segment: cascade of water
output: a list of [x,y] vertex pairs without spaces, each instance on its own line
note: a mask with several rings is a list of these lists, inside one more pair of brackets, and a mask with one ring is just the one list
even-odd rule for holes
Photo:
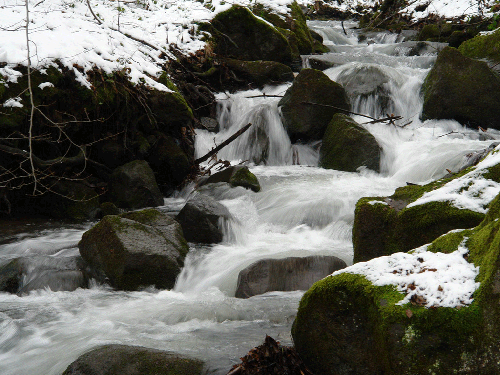
[[[253,124],[250,130],[218,153],[218,158],[235,162],[248,161],[252,172],[258,177],[263,190],[258,193],[221,184],[202,188],[229,209],[233,217],[224,228],[223,243],[207,246],[191,244],[185,265],[173,291],[146,290],[137,292],[115,291],[106,286],[95,285],[90,289],[71,292],[34,291],[23,297],[0,293],[0,373],[7,375],[30,373],[60,375],[69,363],[84,352],[100,344],[123,343],[174,351],[204,359],[216,374],[226,374],[232,363],[261,341],[266,333],[290,345],[290,328],[302,292],[276,292],[241,300],[233,298],[239,272],[257,260],[292,256],[333,255],[352,263],[351,232],[356,201],[362,196],[386,196],[407,182],[422,183],[443,176],[447,169],[458,169],[467,153],[488,147],[489,142],[481,141],[477,132],[463,127],[454,121],[419,121],[422,102],[419,91],[425,76],[433,64],[436,54],[410,57],[411,44],[399,43],[399,35],[384,33],[362,33],[353,29],[354,23],[315,22],[310,26],[321,34],[332,52],[320,57],[333,66],[324,73],[347,88],[354,112],[376,117],[391,113],[405,117],[400,123],[412,122],[404,128],[382,124],[367,124],[368,119],[357,115],[353,118],[374,135],[383,149],[380,174],[363,168],[355,173],[317,168],[319,145],[292,144],[281,121],[277,98],[262,95],[282,95],[290,85],[285,85],[218,96],[220,133],[197,130],[196,155],[201,156],[249,122]],[[14,237],[0,244],[0,264],[20,256],[66,257],[77,254],[76,245],[85,228],[64,228]],[[165,211],[177,212],[195,187],[191,186],[166,201]],[[495,138],[500,138],[498,132],[490,132]]]

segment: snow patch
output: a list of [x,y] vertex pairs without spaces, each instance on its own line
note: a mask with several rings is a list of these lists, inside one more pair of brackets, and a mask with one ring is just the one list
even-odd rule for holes
[[48,87],[54,87],[54,85],[50,82],[43,82],[45,83],[41,83],[38,87],[43,90],[44,89]]
[[3,103],[3,107],[10,108],[22,108],[23,106],[22,102],[21,104],[21,98],[19,97],[15,97],[17,98],[11,98],[7,100]]
[[479,272],[479,268],[468,262],[464,257],[468,252],[465,243],[467,239],[466,237],[459,246],[457,250],[450,254],[429,252],[426,245],[415,250],[411,253],[398,253],[373,259],[366,262],[360,262],[332,274],[331,276],[347,273],[363,275],[376,286],[395,285],[398,291],[404,293],[405,297],[396,305],[403,305],[410,303],[427,307],[454,307],[467,305],[473,302],[472,294],[480,285],[475,279]]

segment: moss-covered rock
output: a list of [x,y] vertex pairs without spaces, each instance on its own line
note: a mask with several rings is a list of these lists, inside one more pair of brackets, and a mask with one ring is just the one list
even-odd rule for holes
[[114,170],[110,178],[110,189],[109,196],[113,203],[122,208],[129,208],[134,209],[146,207],[154,207],[163,205],[163,197],[159,189],[154,175],[152,170],[146,162],[142,160],[137,160],[126,164]]
[[350,107],[346,92],[341,85],[329,79],[325,74],[320,71],[312,69],[303,69],[295,79],[292,85],[286,92],[284,96],[279,103],[283,117],[283,121],[292,142],[302,139],[304,141],[322,139],[324,133],[334,114],[341,112],[338,108],[349,111]]
[[435,64],[426,78],[422,87],[424,101],[422,115],[422,119],[454,119],[465,125],[500,128],[500,88],[500,78],[490,70],[485,62],[477,61],[463,56],[458,50],[449,47],[442,50],[439,54]]
[[494,32],[486,35],[479,35],[467,41],[460,45],[459,50],[463,55],[472,58],[480,58],[489,59],[496,62],[500,62],[500,28]]
[[442,42],[446,42],[452,33],[454,29],[450,23],[445,23],[443,24],[428,24],[423,27],[420,31],[417,37],[417,40],[422,41]]
[[294,0],[289,6],[291,15],[290,30],[295,33],[297,37],[298,47],[300,54],[310,54],[314,51],[313,44],[313,39],[311,35],[310,31],[306,23],[306,19],[299,5]]
[[148,209],[140,211],[126,213],[119,216],[111,215],[106,216],[92,228],[83,234],[82,239],[78,245],[82,258],[89,264],[95,277],[102,281],[107,280],[115,288],[126,290],[135,290],[141,287],[153,285],[159,288],[172,288],[183,265],[184,259],[188,251],[188,246],[183,234],[181,226],[169,216],[154,209]]
[[251,11],[247,8],[235,5],[228,10],[217,14],[211,22],[212,29],[211,29],[213,40],[215,53],[225,56],[248,61],[261,60],[272,61],[276,61],[284,63],[290,63],[292,59],[290,46],[287,40],[276,28],[262,20],[255,17]]
[[327,169],[333,169],[354,172],[362,165],[379,172],[381,149],[373,135],[359,125],[351,118],[344,114],[337,113],[333,117],[327,128],[323,137],[319,162],[320,166]]
[[202,361],[165,351],[137,346],[130,346],[114,344],[98,347],[82,355],[76,360],[68,366],[62,375],[155,375],[159,374],[170,375],[202,375],[204,372],[204,365]]
[[[361,198],[356,205],[354,223],[352,234],[354,250],[354,262],[366,261],[377,257],[391,254],[397,252],[404,252],[431,242],[442,234],[454,229],[462,229],[475,227],[484,219],[486,210],[481,204],[491,203],[486,199],[473,210],[454,203],[454,199],[461,194],[472,196],[481,197],[484,189],[495,188],[496,184],[500,182],[500,164],[487,168],[470,167],[458,173],[422,186],[418,185],[410,185],[398,188],[391,197]],[[450,197],[448,201],[442,199],[445,194]],[[424,199],[424,194],[428,197],[419,204],[417,200]],[[493,153],[487,157],[494,157]],[[437,191],[438,195],[432,198]],[[478,186],[483,183],[483,187]]]
[[[497,318],[500,308],[499,268],[500,264],[500,227],[497,198],[491,205],[492,213],[475,229],[449,233],[437,239],[428,247],[428,251],[450,253],[465,246],[468,250],[465,259],[479,268],[479,273],[475,279],[480,285],[473,295],[473,301],[454,307],[422,306],[422,300],[415,299],[413,303],[398,304],[406,296],[392,285],[376,286],[363,275],[354,273],[343,273],[320,280],[303,296],[292,330],[295,347],[308,366],[316,373],[327,374],[347,373],[352,374],[422,375],[427,374],[494,374],[500,372],[500,326]],[[427,269],[430,278],[434,270]]]
[[289,81],[293,81],[294,77],[293,73],[290,67],[281,63],[273,61],[244,61],[232,59],[226,59],[224,62],[228,67],[236,73],[238,77],[246,80],[257,85],[258,86]]
[[206,184],[224,182],[228,183],[234,187],[240,186],[245,188],[250,189],[255,192],[259,192],[261,188],[258,180],[256,176],[245,166],[232,166],[225,169],[210,176],[203,184]]

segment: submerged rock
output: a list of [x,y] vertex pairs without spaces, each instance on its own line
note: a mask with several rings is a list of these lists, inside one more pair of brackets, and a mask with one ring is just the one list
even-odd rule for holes
[[86,288],[88,285],[88,276],[84,270],[85,266],[81,256],[61,257],[43,256],[39,256],[17,258],[0,267],[0,291],[21,294],[28,293],[34,290],[46,289],[47,288],[53,291],[73,291],[79,288]]
[[188,200],[177,216],[176,219],[182,227],[186,240],[190,242],[207,243],[218,243],[222,241],[223,237],[223,233],[222,229],[225,221],[230,219],[231,216],[227,208],[208,195],[197,194]]
[[320,156],[319,163],[323,168],[354,172],[361,166],[365,166],[375,171],[379,172],[381,149],[373,135],[359,125],[347,115],[337,113],[333,117],[327,128],[323,137],[322,145],[320,151]]
[[434,66],[426,78],[422,87],[424,101],[422,115],[422,119],[453,119],[465,125],[499,129],[500,125],[500,78],[490,70],[485,62],[478,61],[465,57],[456,49],[447,47],[440,52]]
[[[426,251],[413,254],[399,253],[387,258],[379,258],[367,263],[353,266],[340,273],[317,282],[303,297],[291,332],[297,351],[314,373],[326,375],[344,373],[356,375],[395,374],[421,375],[430,373],[446,375],[454,373],[473,374],[495,374],[500,372],[500,324],[497,318],[500,311],[500,291],[498,284],[500,247],[499,196],[491,205],[485,220],[476,228],[447,234],[435,240]],[[381,272],[378,283],[373,283],[375,272],[370,274],[370,270]],[[409,275],[413,282],[405,282],[405,275]],[[395,278],[398,274],[402,276],[403,284]],[[409,259],[398,265],[399,258]]]
[[221,171],[216,173],[210,176],[203,184],[206,184],[224,182],[229,183],[233,187],[240,186],[251,190],[255,192],[259,192],[261,188],[258,180],[256,176],[245,166],[231,166]]
[[293,143],[300,139],[304,141],[314,140],[318,140],[322,138],[325,131],[334,114],[342,111],[340,110],[349,110],[350,106],[346,92],[341,85],[331,80],[323,73],[317,70],[311,69],[303,69],[295,79],[292,85],[286,92],[284,96],[279,103],[283,117],[284,125]]
[[179,273],[184,263],[184,259],[188,251],[188,246],[183,236],[181,226],[169,216],[154,209],[147,209],[142,211],[130,212],[117,216],[113,215],[105,216],[101,221],[88,231],[84,233],[78,245],[82,257],[88,263],[97,279],[106,280],[114,287],[125,290],[135,290],[141,287],[152,285],[158,288],[172,288]]
[[118,207],[134,209],[146,207],[153,207],[163,205],[163,197],[159,189],[153,172],[148,163],[142,160],[137,160],[126,164],[114,170],[110,178],[110,196],[112,200]]
[[293,257],[281,259],[264,259],[256,262],[242,270],[239,274],[235,297],[240,298],[248,298],[255,295],[263,294],[270,291],[283,291],[306,290],[310,288],[313,283],[334,272],[346,267],[346,263],[342,260],[333,256],[311,256],[307,257]]
[[165,351],[137,346],[130,346],[124,345],[112,344],[102,346],[94,349],[82,355],[76,360],[68,366],[63,375],[147,375],[151,374],[178,375],[203,375],[204,365],[202,361],[173,353]]

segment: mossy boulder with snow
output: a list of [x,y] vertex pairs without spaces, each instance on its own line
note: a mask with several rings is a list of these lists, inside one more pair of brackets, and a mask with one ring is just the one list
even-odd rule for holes
[[262,60],[289,63],[292,61],[291,50],[290,46],[286,38],[272,25],[263,20],[258,18],[247,8],[235,5],[229,9],[216,15],[212,20],[210,24],[209,30],[212,34],[214,46],[214,52],[220,55],[248,61]]
[[476,167],[471,167],[455,175],[441,179],[423,186],[411,185],[398,188],[392,196],[388,197],[361,198],[356,205],[353,230],[354,262],[366,261],[378,257],[401,251],[407,251],[430,242],[450,230],[471,228],[476,226],[483,220],[488,205],[500,189],[500,168],[496,154],[491,154]]
[[293,81],[294,77],[293,73],[290,67],[284,64],[274,61],[244,61],[233,59],[227,59],[223,61],[239,78],[244,79],[258,86],[262,86],[267,84],[280,83],[289,81]]
[[374,136],[348,116],[343,114],[337,113],[333,117],[328,126],[323,137],[320,155],[319,164],[324,168],[355,172],[360,166],[365,166],[372,170],[379,171],[381,149]]
[[427,248],[420,248],[411,253],[399,253],[357,264],[315,283],[302,298],[292,332],[295,346],[300,355],[313,372],[323,374],[348,373],[354,375],[384,374],[388,375],[459,374],[495,374],[500,372],[500,324],[498,318],[500,311],[500,235],[498,197],[492,204],[487,218],[476,228],[447,234],[437,239]]
[[459,50],[463,55],[472,58],[484,59],[488,59],[495,62],[500,62],[500,29],[497,29],[495,32],[484,35],[479,35],[467,41],[460,45]]
[[172,288],[179,273],[184,263],[184,259],[189,249],[180,225],[169,216],[153,208],[140,211],[130,212],[116,216],[112,215],[106,216],[92,228],[83,234],[82,239],[78,245],[82,257],[90,266],[92,274],[101,281],[107,281],[115,288],[125,290],[135,290],[141,287],[154,286],[158,288]]
[[474,60],[464,56],[456,49],[448,47],[440,52],[434,65],[424,81],[422,88],[424,99],[422,115],[422,119],[453,119],[465,125],[499,129],[500,125],[500,77],[490,70],[485,62]]
[[292,85],[286,92],[284,96],[279,103],[281,110],[285,127],[293,143],[300,139],[305,141],[322,139],[326,129],[334,114],[342,111],[338,109],[349,110],[350,106],[346,92],[341,85],[333,81],[321,71],[313,69],[303,69],[295,79]]

